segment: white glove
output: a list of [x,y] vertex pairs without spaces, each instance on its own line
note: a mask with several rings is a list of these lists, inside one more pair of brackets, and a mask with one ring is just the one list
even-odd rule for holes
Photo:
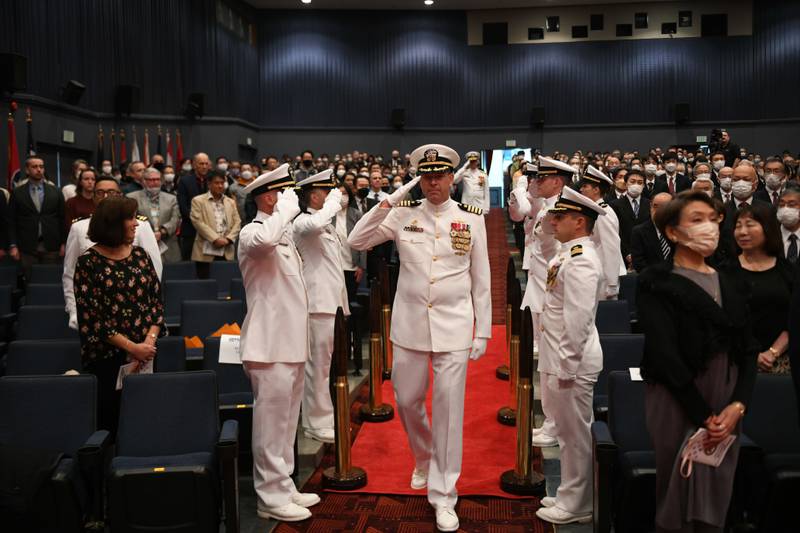
[[533,198],[537,198],[538,196],[538,179],[532,179],[528,182],[527,186],[527,190],[529,195]]
[[469,355],[469,359],[475,361],[479,359],[486,352],[487,344],[487,338],[474,337],[472,347]]
[[300,211],[298,198],[294,190],[290,188],[278,193],[278,199],[276,203],[276,208],[277,212],[287,216],[287,220],[289,220],[298,214]]
[[335,212],[341,211],[341,205],[342,193],[339,188],[333,188],[328,194],[326,198],[324,203],[326,207],[336,207]]
[[403,200],[407,194],[420,180],[422,176],[418,176],[409,182],[403,185],[391,194],[386,200],[389,204],[389,205],[393,207]]

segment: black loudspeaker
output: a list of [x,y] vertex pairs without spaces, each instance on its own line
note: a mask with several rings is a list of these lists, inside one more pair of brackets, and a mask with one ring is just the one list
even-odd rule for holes
[[404,128],[406,124],[406,112],[405,108],[396,108],[391,111],[391,125],[396,129],[400,130]]
[[185,114],[188,118],[193,119],[201,118],[204,114],[204,105],[205,95],[202,93],[191,93],[188,98]]
[[77,106],[79,103],[86,88],[85,85],[75,80],[69,80],[63,88],[61,92],[62,100],[69,105]]
[[687,103],[680,103],[675,104],[675,108],[674,112],[675,114],[675,122],[678,124],[684,124],[690,122],[690,105]]
[[22,55],[10,53],[0,53],[0,91],[6,92],[25,91],[27,88],[27,57]]
[[130,85],[119,85],[116,90],[115,101],[115,111],[118,116],[124,115],[129,116],[138,112],[139,111],[140,89],[138,86]]
[[545,107],[535,107],[531,109],[530,119],[531,127],[537,128],[543,126],[545,121]]

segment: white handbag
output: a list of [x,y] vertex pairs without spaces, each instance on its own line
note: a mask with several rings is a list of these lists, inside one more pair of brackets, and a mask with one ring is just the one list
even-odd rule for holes
[[706,449],[705,444],[707,433],[706,428],[699,428],[696,432],[687,438],[681,452],[681,457],[680,474],[685,478],[691,477],[694,462],[714,467],[718,467],[723,460],[728,450],[737,437],[734,435],[730,435],[724,440],[713,447]]

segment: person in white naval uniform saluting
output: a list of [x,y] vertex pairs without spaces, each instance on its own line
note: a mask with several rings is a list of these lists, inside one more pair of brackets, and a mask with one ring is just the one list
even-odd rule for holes
[[619,277],[627,273],[620,249],[619,222],[615,210],[603,200],[613,186],[613,181],[601,171],[590,164],[579,182],[579,190],[582,194],[600,205],[605,211],[606,215],[597,219],[592,235],[592,239],[603,266],[603,285],[600,297],[607,299],[616,299],[619,292]]
[[555,238],[562,244],[559,252],[550,262],[547,270],[545,303],[541,319],[541,336],[538,369],[542,377],[541,401],[553,418],[560,450],[561,480],[555,498],[544,498],[536,516],[552,523],[589,522],[592,518],[592,455],[590,426],[593,421],[593,387],[602,368],[602,354],[595,322],[597,303],[601,297],[603,268],[591,236],[597,218],[605,215],[605,210],[595,202],[566,186],[550,213]]
[[302,424],[306,435],[319,441],[334,443],[334,415],[329,386],[334,337],[334,324],[337,308],[341,307],[345,315],[350,315],[342,261],[341,241],[332,220],[342,208],[342,194],[332,176],[333,170],[328,169],[304,179],[296,184],[301,189],[308,209],[296,217],[293,224],[295,242],[303,262],[303,275],[308,292],[310,339],[310,357],[305,366],[305,380],[302,404]]
[[302,261],[295,247],[291,223],[300,210],[287,163],[275,169],[258,177],[244,189],[251,194],[258,209],[255,219],[243,228],[239,234],[238,255],[248,307],[241,335],[241,359],[250,381],[254,396],[252,441],[254,485],[258,500],[257,512],[260,517],[289,521],[304,520],[312,515],[307,508],[321,501],[316,494],[299,493],[290,476],[294,468],[293,446],[296,433],[304,381],[304,365],[308,358],[309,348],[307,295],[302,270]]
[[475,151],[471,151],[466,154],[467,161],[464,166],[455,173],[454,180],[454,184],[463,183],[461,202],[465,204],[474,206],[482,209],[484,215],[488,215],[490,207],[490,201],[488,177],[485,171],[479,167],[479,153]]
[[[480,209],[450,200],[448,193],[453,180],[453,169],[460,157],[450,147],[433,144],[416,148],[410,161],[417,166],[418,177],[401,187],[360,219],[349,236],[348,243],[354,249],[366,249],[388,240],[394,240],[400,257],[400,270],[392,316],[391,332],[394,354],[392,377],[398,412],[416,462],[411,481],[412,489],[423,489],[427,484],[429,501],[436,511],[437,526],[442,531],[457,531],[459,524],[454,508],[457,501],[456,483],[461,471],[463,411],[467,361],[478,359],[486,350],[487,340],[491,335],[491,303],[489,262],[484,218]],[[430,361],[434,374],[432,413],[432,425],[428,422],[425,400],[429,384],[428,369]],[[399,201],[418,181],[425,196],[423,200]]]
[[[530,229],[532,243],[528,262],[528,276],[521,308],[529,307],[532,315],[534,335],[538,343],[540,336],[540,318],[544,307],[546,271],[548,263],[556,254],[559,248],[559,244],[554,237],[552,227],[547,220],[548,210],[553,207],[565,185],[571,183],[575,170],[570,166],[558,160],[540,156],[535,176],[527,184],[525,179],[519,180],[509,199],[509,214],[513,221],[520,222],[527,216],[534,221]],[[532,429],[533,444],[540,447],[552,447],[558,444],[555,434],[554,422],[547,410],[543,408],[545,419],[541,427]],[[524,171],[529,175],[533,173],[529,166]]]
[[[65,308],[69,316],[69,327],[78,330],[76,301],[74,291],[74,273],[78,258],[95,244],[88,236],[90,217],[72,222],[65,249],[64,266],[62,281],[65,303]],[[141,222],[136,226],[133,246],[139,246],[143,248],[150,258],[159,279],[161,280],[163,265],[157,241],[146,216],[137,215],[137,219]],[[110,196],[118,196],[122,194],[119,185],[113,178],[100,176],[96,181],[93,196],[95,206]]]

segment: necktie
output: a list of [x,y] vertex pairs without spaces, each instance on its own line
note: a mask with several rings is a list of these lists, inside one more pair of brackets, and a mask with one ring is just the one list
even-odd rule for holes
[[798,238],[796,234],[792,233],[789,237],[790,243],[787,252],[787,259],[793,264],[797,262],[798,258],[798,243],[797,245]]
[[749,205],[748,202],[744,202],[744,201],[739,204],[738,209],[743,209],[744,207]]
[[41,212],[40,186],[34,185],[32,188],[33,196],[32,194],[32,199],[37,212]]
[[659,233],[659,238],[660,246],[664,260],[668,260],[670,255],[670,246],[664,235]]
[[638,219],[639,209],[639,204],[637,199],[634,199],[633,202],[633,209],[635,217],[637,217]]
[[653,183],[649,181],[647,185],[648,193],[652,193],[653,185]]
[[776,207],[778,207],[779,201],[779,196],[777,192],[773,192],[773,205]]
[[361,209],[362,213],[366,213],[367,211],[366,199],[362,199],[361,202]]
[[673,195],[675,194],[675,191],[674,178],[669,177],[671,178],[668,178],[668,189],[669,193]]

